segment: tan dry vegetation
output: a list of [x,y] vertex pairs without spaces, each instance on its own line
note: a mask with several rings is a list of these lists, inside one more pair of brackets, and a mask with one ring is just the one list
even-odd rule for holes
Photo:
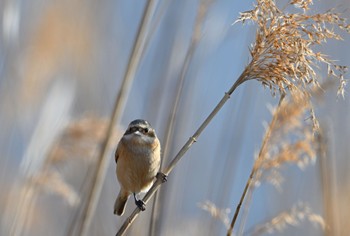
[[[72,158],[82,158],[82,160],[91,161],[95,154],[97,149],[103,141],[106,132],[108,127],[108,120],[103,118],[91,117],[84,117],[84,118],[73,121],[68,125],[58,140],[53,146],[49,155],[47,162],[52,163],[66,161]],[[121,131],[117,127],[112,134],[112,139],[115,144],[118,141],[121,135]]]
[[[26,176],[23,182],[18,182],[15,187],[9,193],[12,197],[7,197],[7,220],[12,221],[8,226],[10,234],[17,235],[21,235],[24,231],[35,232],[34,229],[47,221],[42,215],[42,207],[37,198],[42,198],[53,194],[58,196],[71,207],[75,209],[81,204],[85,194],[78,189],[82,186],[74,186],[73,183],[83,183],[89,176],[85,174],[89,167],[96,163],[95,156],[96,151],[99,149],[104,137],[104,133],[108,127],[108,123],[106,119],[93,117],[84,117],[84,118],[72,121],[67,126],[57,140],[52,146],[47,157],[44,161],[42,168],[31,176]],[[122,134],[116,127],[111,137],[116,144]],[[109,147],[111,150],[115,147]],[[35,216],[34,218],[29,216]]]
[[[261,182],[267,181],[272,184],[278,189],[282,191],[283,176],[280,171],[288,166],[286,164],[294,164],[303,169],[308,165],[315,162],[317,145],[316,146],[314,135],[314,129],[311,105],[309,98],[310,94],[305,94],[299,91],[297,92],[295,90],[288,97],[282,96],[278,105],[275,109],[272,109],[272,119],[267,128],[263,138],[261,147],[252,168],[251,173],[239,202],[230,226],[227,235],[231,235],[235,225],[238,216],[240,212],[240,208],[245,200],[244,207],[249,208],[252,195],[255,188],[261,185]],[[248,211],[245,210],[240,224],[244,224],[248,216]],[[286,223],[278,216],[275,221],[284,225]],[[278,225],[270,225],[268,229],[278,228]],[[245,228],[241,225],[240,230]]]
[[262,235],[265,233],[271,234],[276,232],[281,233],[287,228],[285,227],[291,226],[298,227],[302,222],[307,221],[311,223],[321,227],[322,229],[326,229],[326,224],[324,220],[320,215],[313,213],[311,208],[307,204],[299,202],[292,206],[289,210],[283,211],[271,219],[261,224],[254,227],[254,229],[247,231],[246,235],[254,235],[252,236]]
[[[308,96],[301,93],[295,93],[288,99],[282,99],[278,107],[272,111],[273,113],[272,120],[267,128],[261,147],[253,168],[256,173],[254,180],[259,181],[261,176],[271,172],[274,176],[279,176],[278,171],[282,166],[288,163],[293,163],[303,168],[310,163],[314,162],[316,157],[316,147],[314,137],[313,121],[312,114],[310,114],[311,106]],[[265,176],[264,178],[269,180],[279,188],[282,178],[270,178]]]
[[[347,67],[339,65],[317,50],[316,46],[326,43],[328,39],[342,40],[341,36],[335,32],[334,27],[350,32],[350,28],[345,19],[333,9],[322,13],[312,14],[308,13],[313,0],[297,0],[288,1],[286,5],[280,9],[273,0],[257,0],[256,4],[252,10],[243,12],[235,23],[249,21],[256,23],[257,27],[255,40],[250,49],[251,60],[231,90],[234,91],[235,87],[248,80],[256,79],[264,85],[269,87],[274,95],[277,89],[281,95],[280,103],[265,134],[261,148],[243,192],[230,226],[226,235],[231,235],[242,204],[250,188],[263,179],[268,180],[279,187],[282,179],[278,169],[286,163],[295,163],[302,167],[315,159],[314,140],[313,131],[317,131],[318,123],[314,113],[310,99],[312,95],[310,91],[316,87],[320,87],[319,77],[322,72],[322,66],[327,66],[328,77],[336,77],[339,81],[339,86],[337,94],[344,96],[344,89],[346,82],[344,76],[347,71]],[[309,110],[313,126],[304,126],[299,120],[301,115],[305,114],[305,109]],[[283,99],[289,90],[292,101],[288,104]],[[264,177],[269,171],[273,176]],[[247,216],[247,212],[243,218],[243,226]],[[289,9],[294,6],[297,10],[295,14],[295,9]],[[251,192],[249,192],[249,200],[251,197]]]
[[[84,167],[94,165],[96,162],[95,157],[96,153],[103,141],[105,132],[108,127],[108,123],[106,119],[93,117],[87,117],[73,121],[68,125],[52,148],[50,153],[45,161],[44,167],[40,173],[34,177],[34,181],[38,184],[51,192],[61,195],[61,196],[75,207],[79,199],[78,195],[70,185],[64,181],[64,177],[62,176],[64,168],[72,165],[73,161],[79,163],[83,170],[72,170],[84,173]],[[122,134],[118,128],[116,128],[112,134],[113,143],[117,143]],[[56,171],[55,168],[59,168],[61,172]],[[113,147],[109,147],[110,150],[115,148]]]
[[[279,92],[282,97],[286,96],[276,109],[272,109],[272,120],[267,128],[260,151],[257,155],[253,168],[251,177],[247,184],[248,198],[253,194],[253,190],[261,183],[268,182],[282,190],[283,172],[290,164],[296,165],[305,170],[306,166],[315,161],[317,143],[314,139],[314,132],[318,130],[318,125],[310,99],[314,96],[313,88],[320,87],[323,71],[328,72],[328,76],[339,82],[338,95],[344,96],[347,68],[338,64],[320,51],[328,39],[341,40],[341,29],[349,32],[350,28],[345,19],[334,9],[321,13],[312,14],[312,0],[291,0],[283,8],[276,6],[276,1],[268,0],[257,0],[253,10],[242,13],[236,23],[250,21],[257,25],[256,36],[250,48],[250,61],[235,84],[205,121],[185,145],[166,169],[168,174],[195,141],[239,85],[248,80],[257,80],[269,88],[274,93]],[[85,185],[92,183],[92,170],[96,170],[96,155],[108,131],[109,119],[85,117],[86,118],[71,121],[61,134],[53,142],[38,171],[32,175],[18,177],[11,183],[13,188],[6,196],[2,225],[11,235],[34,234],[42,228],[55,231],[54,223],[59,224],[63,214],[72,214],[65,224],[59,225],[62,234],[79,227],[83,218],[82,213],[87,197],[93,190],[87,190]],[[29,46],[24,53],[20,55],[21,80],[18,84],[20,89],[19,105],[40,105],[41,99],[52,81],[62,75],[79,73],[79,78],[85,78],[80,74],[88,73],[91,61],[89,57],[94,45],[94,24],[86,12],[81,15],[81,11],[87,10],[81,0],[48,4],[26,42]],[[318,224],[324,228],[327,220],[314,213],[305,205],[296,204],[290,210],[284,211],[251,231],[252,235],[269,232],[284,231],[287,225],[298,225],[305,220]],[[108,235],[119,227],[123,220],[116,221],[107,210],[111,204],[106,198],[101,198],[99,204],[107,207],[97,209],[103,212],[103,216],[91,213],[95,217],[92,226],[88,222],[87,230],[92,236],[96,231],[102,235]],[[329,216],[337,227],[346,220],[348,188],[344,187],[327,204]],[[206,201],[199,206],[211,214],[215,220],[221,220],[228,229],[230,210],[218,208],[213,202]],[[203,15],[203,24],[195,23],[193,36],[196,46],[200,47],[205,34],[201,34],[202,27],[206,28],[205,15],[210,13],[216,3],[210,4],[206,1],[206,9],[198,7],[197,11]],[[163,229],[157,230],[160,236],[168,221],[175,228],[179,219],[187,219],[185,214],[161,218],[169,213],[161,209],[160,216]],[[176,196],[179,204],[188,206],[188,202],[181,202],[178,188],[184,189],[188,182],[184,182],[172,189],[167,189],[167,196]],[[179,109],[173,109],[176,115],[175,124],[182,119],[190,121],[189,114]],[[168,149],[173,149],[182,136],[177,132],[168,131],[172,140]],[[108,197],[114,198],[115,179],[111,179],[107,181]],[[59,200],[68,205],[65,212],[56,215],[55,209],[61,203],[51,195],[59,196]],[[112,145],[107,150],[114,149],[121,134],[118,129],[110,136]],[[132,98],[138,102],[148,93],[137,87],[140,81],[136,80],[137,96]],[[126,109],[122,116],[129,117],[134,116],[135,101],[130,100],[131,109]],[[141,47],[141,51],[161,50],[165,48],[162,41],[157,47]],[[246,231],[244,223],[249,213],[242,213],[242,230],[238,232]],[[188,64],[193,64],[195,50],[191,49],[188,54],[190,58]],[[146,223],[133,232],[145,232]],[[30,133],[26,126],[17,136]],[[80,93],[88,83],[84,80],[79,88]],[[191,75],[185,65],[182,76]],[[249,210],[251,199],[247,199],[244,207]],[[144,72],[137,62],[134,70]],[[86,105],[87,101],[77,101],[77,106]],[[224,188],[233,189],[229,180]],[[197,196],[191,193],[186,196],[186,201],[191,197]],[[186,107],[182,110],[191,110],[195,114],[193,107]],[[191,92],[185,96],[194,97],[196,93]],[[237,167],[230,166],[230,171],[235,172]],[[105,100],[106,96],[102,93],[104,103],[111,102]],[[165,118],[168,114],[163,114],[158,121]],[[172,27],[180,27],[180,24],[173,23]],[[46,198],[45,205],[38,201]],[[126,52],[120,59],[129,57]],[[145,116],[155,117],[145,111]],[[334,217],[339,210],[341,217]],[[136,73],[131,76],[132,80],[137,77]],[[147,40],[156,38],[153,34]],[[226,134],[219,137],[228,139]],[[159,32],[154,27],[151,32]],[[199,168],[195,174],[201,175]],[[281,212],[275,207],[273,212]],[[114,29],[119,33],[124,31],[118,29]],[[5,137],[12,136],[10,131]],[[131,217],[125,221],[131,223]],[[183,232],[188,229],[176,229]],[[337,231],[346,232],[346,228]],[[125,20],[122,15],[118,20]],[[241,106],[249,104],[244,101]],[[142,57],[148,58],[145,52]],[[96,78],[97,84],[101,78]],[[17,112],[22,115],[20,108]],[[156,95],[156,99],[163,100]],[[216,154],[221,157],[222,152]],[[208,153],[201,153],[204,157]],[[52,132],[48,129],[44,132]]]
[[89,68],[89,64],[91,59],[94,40],[91,24],[88,20],[88,17],[77,17],[77,13],[70,9],[76,7],[83,11],[87,11],[82,2],[78,0],[69,2],[63,1],[57,2],[50,4],[42,16],[38,17],[38,21],[33,34],[29,36],[27,43],[27,48],[21,60],[22,62],[21,74],[22,78],[21,90],[19,94],[21,94],[20,100],[28,104],[37,102],[46,90],[51,81],[55,79],[55,76],[59,73],[73,69],[73,73],[82,73],[84,69]]
[[[333,9],[323,13],[309,14],[309,8],[313,1],[309,0],[289,1],[283,9],[278,8],[275,1],[269,0],[258,0],[255,6],[252,10],[241,13],[239,19],[234,23],[249,21],[256,23],[257,27],[255,40],[252,44],[250,51],[251,57],[251,61],[245,69],[243,81],[253,79],[257,79],[274,91],[277,89],[284,94],[287,89],[306,91],[309,85],[319,85],[319,73],[322,65],[328,66],[328,75],[337,78],[340,82],[338,94],[344,95],[344,87],[347,81],[343,78],[348,68],[338,65],[321,52],[317,50],[315,46],[324,44],[329,39],[342,40],[341,36],[334,31],[335,26],[350,33],[350,28],[345,19]],[[288,13],[289,8],[294,6],[301,11],[295,13]]]

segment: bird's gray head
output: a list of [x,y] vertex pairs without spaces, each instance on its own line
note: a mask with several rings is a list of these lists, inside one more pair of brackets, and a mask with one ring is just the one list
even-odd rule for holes
[[131,134],[135,134],[141,136],[143,136],[151,138],[155,138],[156,136],[155,131],[149,123],[149,122],[146,121],[141,119],[137,119],[137,120],[132,121],[129,125],[124,135],[125,136],[127,136]]

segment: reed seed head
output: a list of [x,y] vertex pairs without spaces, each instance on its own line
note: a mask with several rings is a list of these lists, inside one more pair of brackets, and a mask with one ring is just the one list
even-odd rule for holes
[[319,86],[319,80],[318,75],[323,66],[328,66],[328,76],[337,78],[340,82],[338,95],[344,96],[344,88],[346,84],[344,76],[347,71],[346,66],[340,66],[319,51],[317,46],[325,44],[328,39],[342,40],[341,34],[336,33],[334,29],[335,27],[350,33],[350,28],[345,19],[333,9],[323,13],[309,14],[313,0],[290,0],[282,10],[277,6],[275,0],[257,0],[256,4],[252,10],[240,13],[240,16],[236,22],[240,22],[251,21],[257,24],[256,38],[250,49],[251,61],[244,70],[245,80],[256,79],[264,85],[269,87],[274,94],[277,90],[281,93],[286,93],[286,90],[300,90],[306,92],[310,86]]

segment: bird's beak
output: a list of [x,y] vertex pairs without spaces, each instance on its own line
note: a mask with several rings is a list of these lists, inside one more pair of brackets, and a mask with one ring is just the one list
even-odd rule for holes
[[139,135],[141,135],[140,130],[139,132],[138,130],[134,132],[134,134]]

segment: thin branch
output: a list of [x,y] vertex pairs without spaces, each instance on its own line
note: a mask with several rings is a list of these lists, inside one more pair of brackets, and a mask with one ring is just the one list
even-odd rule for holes
[[249,188],[250,188],[252,181],[253,183],[253,178],[255,174],[256,168],[252,168],[250,175],[246,184],[244,190],[242,194],[239,202],[237,206],[232,220],[229,228],[227,232],[227,236],[231,236],[233,231],[234,226],[241,208],[241,206],[244,200]]
[[[192,145],[194,143],[198,140],[197,139],[203,131],[215,116],[221,109],[230,97],[230,95],[234,92],[236,88],[246,80],[246,71],[244,71],[237,80],[216,106],[196,131],[183,146],[164,171],[163,173],[166,175],[169,175],[177,164]],[[126,219],[116,235],[119,236],[123,235],[133,222],[140,213],[140,209],[136,208],[128,218]],[[153,195],[160,187],[163,182],[159,177],[157,179],[151,188],[146,194],[143,199],[144,202],[147,203]]]
[[113,130],[114,125],[120,120],[121,115],[124,110],[127,98],[134,78],[141,58],[143,53],[143,49],[145,44],[148,30],[156,5],[156,0],[149,0],[146,5],[145,8],[142,21],[139,27],[136,40],[134,44],[133,49],[124,78],[115,103],[113,112],[107,131],[105,139],[102,145],[97,164],[98,168],[94,175],[92,189],[88,197],[87,205],[83,213],[83,219],[79,235],[84,236],[88,234],[89,229],[99,198],[107,171],[108,164],[110,160],[108,153],[108,149],[111,145]]
[[[244,190],[242,194],[239,202],[237,206],[233,217],[229,228],[227,232],[227,236],[231,236],[237,219],[239,213],[243,202],[250,187],[253,182],[253,177],[254,179],[255,174],[259,167],[267,146],[267,144],[270,138],[273,125],[276,121],[278,117],[279,116],[274,116],[264,138],[261,149],[260,149],[258,157],[254,164],[248,179],[245,186]],[[278,106],[279,108],[283,100],[285,96],[282,92],[279,102]]]
[[244,229],[245,229],[245,225],[247,221],[250,208],[250,205],[252,201],[252,197],[254,189],[250,189],[252,190],[248,191],[247,196],[245,198],[245,203],[243,207],[243,210],[241,216],[240,225],[239,223],[238,228],[239,226],[237,234],[238,236],[243,235]]

